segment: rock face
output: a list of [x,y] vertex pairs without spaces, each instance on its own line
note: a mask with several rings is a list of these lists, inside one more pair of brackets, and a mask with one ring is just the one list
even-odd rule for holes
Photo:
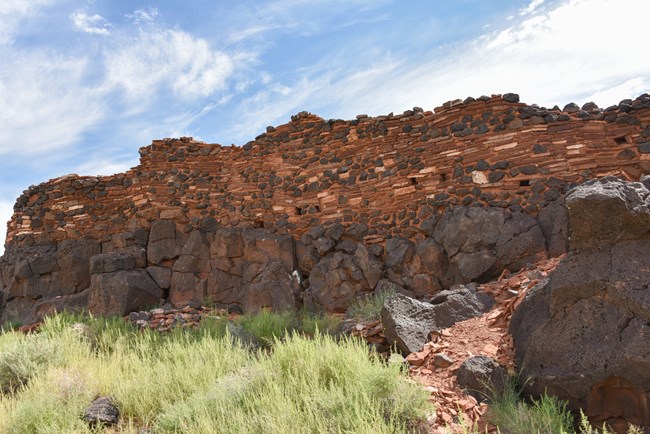
[[422,302],[398,293],[386,299],[381,314],[381,318],[386,338],[391,344],[395,343],[403,354],[420,351],[429,338],[431,333],[451,326],[457,322],[479,316],[491,308],[493,301],[489,296],[477,293],[474,287],[458,286],[451,290],[442,292],[433,299],[431,303]]
[[91,313],[103,315],[125,315],[133,311],[141,310],[159,304],[162,292],[145,270],[122,270],[108,273],[93,274],[89,294],[88,309]]
[[[612,177],[587,182],[571,191],[566,198],[571,232],[570,253],[546,281],[539,284],[529,293],[514,313],[511,324],[517,363],[533,381],[529,385],[530,393],[540,394],[544,391],[570,401],[573,408],[586,408],[587,414],[595,418],[625,417],[630,422],[644,426],[650,423],[650,344],[650,191],[641,183],[627,183]],[[611,406],[618,394],[629,395],[630,409],[624,414]]]
[[537,222],[534,218],[518,212],[509,212],[499,208],[458,207],[444,214],[434,233],[435,241],[442,246],[449,260],[450,273],[453,281],[460,283],[468,283],[472,281],[484,281],[496,277],[505,269],[517,270],[531,263],[544,259],[546,255],[545,238]]

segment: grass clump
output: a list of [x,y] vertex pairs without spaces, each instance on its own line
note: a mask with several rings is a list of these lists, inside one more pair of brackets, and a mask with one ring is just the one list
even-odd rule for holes
[[219,379],[204,390],[182,403],[171,406],[158,418],[156,432],[212,432],[215,426],[228,433],[341,432],[406,432],[424,418],[429,409],[426,399],[426,393],[417,385],[409,383],[399,369],[383,363],[379,357],[367,355],[367,347],[359,341],[346,339],[336,342],[332,337],[318,334],[311,340],[294,333],[283,342],[275,344],[273,352],[259,361]]
[[[160,432],[244,433],[253,432],[407,432],[423,420],[430,408],[422,388],[410,382],[397,364],[387,364],[374,354],[369,355],[367,346],[361,341],[337,338],[318,332],[322,318],[264,314],[257,319],[242,317],[242,324],[273,344],[273,351],[251,351],[229,337],[225,321],[214,316],[195,330],[179,329],[166,334],[136,329],[118,319],[107,319],[65,314],[48,318],[37,335],[26,336],[12,331],[0,335],[0,353],[11,374],[6,383],[20,385],[11,393],[0,393],[0,433],[72,432],[77,433],[102,432],[102,427],[91,428],[83,420],[83,412],[96,396],[110,396],[120,409],[121,419],[118,425],[105,432],[137,433],[144,429]],[[313,328],[313,337],[305,336],[307,328]],[[28,368],[15,368],[17,359]]]
[[60,344],[56,341],[40,335],[25,335],[13,332],[4,334],[0,340],[0,391],[7,393],[11,392],[26,384],[29,380],[45,370],[51,365],[56,365],[61,361],[62,357]]
[[350,306],[347,312],[347,316],[354,319],[370,321],[379,320],[385,299],[395,294],[395,290],[390,289],[380,290],[358,300]]
[[498,393],[494,393],[490,401],[490,421],[499,428],[500,432],[504,434],[553,433],[573,433],[574,419],[565,402],[546,394],[539,398],[528,401],[523,400],[522,393],[523,387],[520,383],[518,376],[511,376],[505,381],[503,390]]

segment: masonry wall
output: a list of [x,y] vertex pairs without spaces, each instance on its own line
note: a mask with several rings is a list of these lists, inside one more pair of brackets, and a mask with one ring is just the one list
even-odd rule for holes
[[264,227],[301,236],[312,225],[335,222],[367,224],[370,229],[366,243],[382,241],[388,233],[417,238],[420,224],[431,214],[452,205],[505,207],[535,215],[544,204],[563,195],[569,187],[589,178],[613,174],[633,181],[650,172],[650,98],[647,94],[604,110],[591,105],[549,109],[519,103],[515,94],[449,102],[431,112],[415,108],[402,114],[373,117],[359,116],[354,121],[326,120],[304,112],[293,116],[290,123],[273,128],[242,147],[212,145],[186,138],[157,140],[140,150],[140,164],[124,173],[103,177],[64,176],[29,188],[18,199],[8,228],[7,245],[84,238],[106,241],[114,234],[146,226],[154,220],[171,219],[179,225],[198,227],[214,219],[223,226]]

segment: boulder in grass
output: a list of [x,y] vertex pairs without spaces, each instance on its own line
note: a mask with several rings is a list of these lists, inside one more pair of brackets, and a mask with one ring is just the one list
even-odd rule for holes
[[117,424],[119,420],[120,414],[119,408],[114,403],[110,397],[99,397],[94,400],[91,403],[84,413],[84,420],[91,426],[99,425],[106,426],[112,426]]

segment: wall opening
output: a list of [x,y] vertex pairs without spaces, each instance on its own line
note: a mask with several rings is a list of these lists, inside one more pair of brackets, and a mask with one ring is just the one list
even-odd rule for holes
[[519,182],[519,186],[522,187],[529,187],[530,185],[530,180],[526,179],[527,180],[520,180]]
[[445,173],[441,173],[440,176],[441,176],[441,180],[442,182],[446,182],[447,180],[447,175]]
[[410,180],[410,184],[413,185],[417,185],[418,183],[417,178],[413,177],[409,178]]
[[254,228],[263,228],[264,224],[263,220],[254,220],[253,225]]
[[619,145],[624,144],[628,143],[627,142],[626,136],[622,136],[614,138],[614,142]]

